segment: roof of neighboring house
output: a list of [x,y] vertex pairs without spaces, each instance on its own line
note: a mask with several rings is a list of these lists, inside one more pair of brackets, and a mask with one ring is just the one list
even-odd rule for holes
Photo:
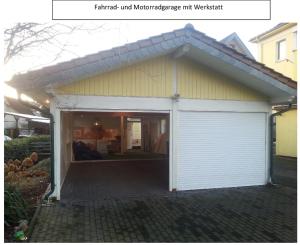
[[293,26],[297,25],[297,23],[280,23],[278,24],[272,28],[254,37],[249,40],[251,42],[256,43],[274,34]]
[[167,54],[171,54],[173,58],[180,57],[185,55],[201,63],[214,69],[218,70],[226,75],[230,74],[235,79],[241,82],[247,82],[253,89],[263,89],[267,94],[272,92],[272,95],[278,97],[279,93],[292,94],[296,94],[297,83],[291,79],[276,71],[256,61],[218,41],[194,29],[191,24],[187,24],[184,28],[165,33],[142,40],[100,52],[50,66],[37,70],[14,76],[8,83],[12,86],[24,91],[30,92],[39,88],[43,90],[53,91],[52,88],[64,85],[129,65],[137,63],[144,60]]
[[248,58],[255,59],[253,55],[251,53],[247,47],[237,34],[237,33],[234,32],[223,39],[219,41],[222,43],[223,43],[229,47],[234,49],[239,52],[247,56]]
[[5,115],[11,115],[16,117],[25,118],[33,121],[46,123],[50,123],[50,120],[48,118],[37,116],[32,115],[28,114],[19,113],[9,112],[4,112]]
[[21,113],[25,114],[34,115],[34,110],[28,106],[24,105],[20,100],[8,97],[4,97],[5,112],[14,112]]

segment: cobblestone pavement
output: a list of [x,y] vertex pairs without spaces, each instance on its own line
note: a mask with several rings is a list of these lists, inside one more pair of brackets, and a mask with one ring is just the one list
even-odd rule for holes
[[273,182],[277,184],[278,184],[295,188],[297,188],[297,160],[296,158],[278,157],[274,157],[274,165]]
[[46,206],[42,207],[30,240],[32,242],[296,242],[297,219],[296,202],[296,189],[280,186],[265,187],[252,187],[217,189],[170,193],[165,196],[156,196],[116,199],[117,198],[97,201],[66,203],[59,202],[52,206]]

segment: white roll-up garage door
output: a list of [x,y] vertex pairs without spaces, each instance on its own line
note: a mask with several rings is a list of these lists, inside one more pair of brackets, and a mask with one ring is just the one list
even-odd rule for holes
[[180,111],[178,120],[177,163],[177,186],[178,190],[183,190],[228,187],[258,185],[262,185],[266,183],[266,113],[243,113],[221,112],[194,112]]

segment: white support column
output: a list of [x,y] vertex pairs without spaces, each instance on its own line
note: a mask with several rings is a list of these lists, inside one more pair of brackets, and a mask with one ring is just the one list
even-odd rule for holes
[[178,116],[177,103],[178,102],[174,101],[172,113],[172,190],[175,189],[177,189],[177,171],[178,155],[177,153],[178,149],[177,144],[178,140]]
[[56,105],[55,100],[52,100],[50,106],[50,111],[52,114],[54,118],[54,171],[55,189],[52,195],[53,196],[55,196],[59,201],[60,197],[60,193],[61,183],[60,177],[61,173],[61,117],[60,113],[61,114],[60,110],[56,108]]
[[170,147],[170,165],[169,169],[170,175],[170,189],[171,191],[175,189],[177,189],[177,133],[178,127],[177,123],[178,111],[176,97],[175,95],[178,94],[177,81],[177,68],[176,59],[173,59],[172,74],[172,85],[173,91],[172,110],[170,114],[170,146],[172,143],[172,147]]
[[268,183],[270,179],[270,165],[271,161],[270,156],[271,147],[273,147],[273,143],[271,139],[270,138],[270,129],[271,131],[270,124],[270,115],[272,114],[272,110],[271,109],[269,113],[266,113],[266,130],[265,134],[266,140],[265,139],[266,145],[266,150],[265,148],[266,156],[265,158],[266,162],[266,183]]
[[169,191],[172,191],[173,189],[173,155],[173,111],[171,110],[169,115],[169,119],[167,120],[169,127],[168,131],[169,137]]

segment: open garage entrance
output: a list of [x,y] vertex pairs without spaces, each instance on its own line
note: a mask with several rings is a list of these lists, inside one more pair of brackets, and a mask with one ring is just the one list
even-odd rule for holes
[[60,172],[61,184],[61,199],[70,200],[87,200],[100,199],[108,197],[132,196],[141,194],[160,193],[166,193],[169,189],[169,113],[123,112],[96,112],[74,111],[72,112],[61,112],[62,127],[61,142],[61,167]]

